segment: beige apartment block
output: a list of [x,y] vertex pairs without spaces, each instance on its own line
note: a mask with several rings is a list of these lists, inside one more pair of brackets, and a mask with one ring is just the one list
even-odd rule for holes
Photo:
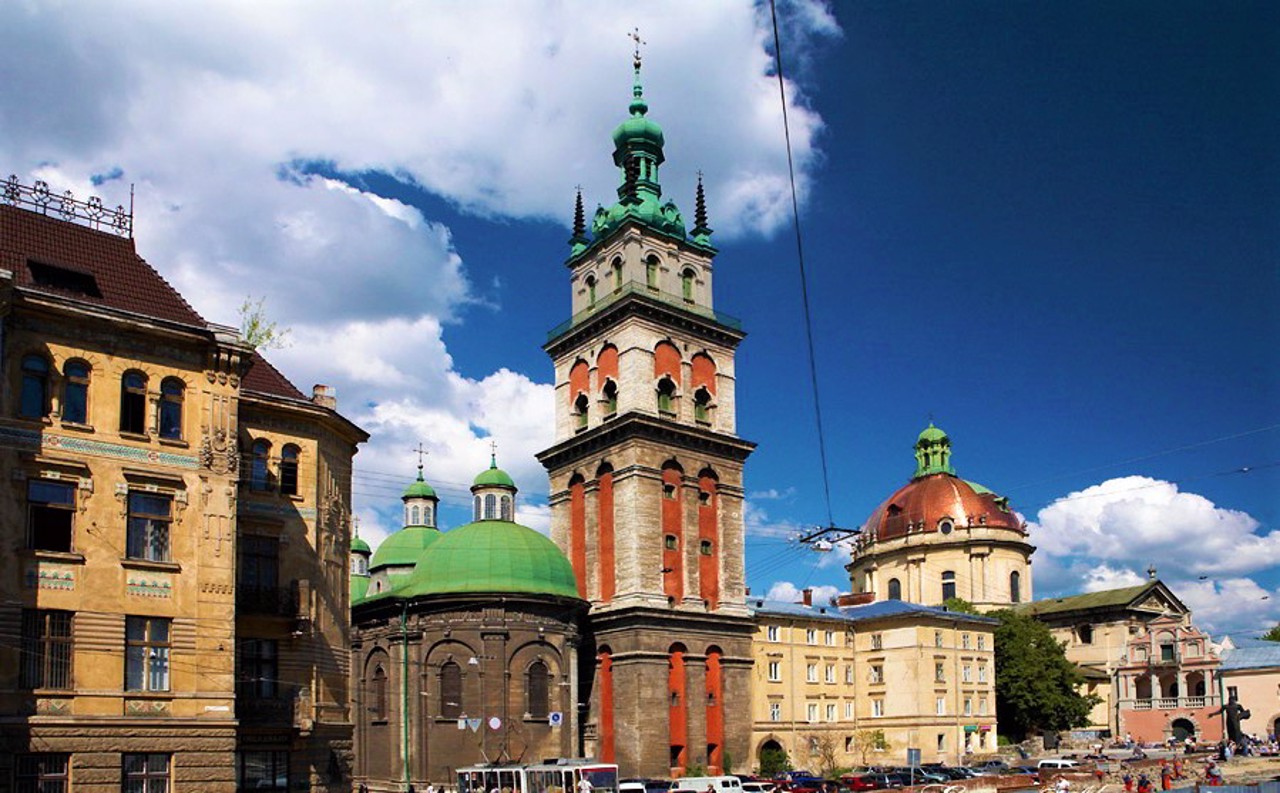
[[[960,763],[967,754],[994,751],[996,739],[993,636],[995,623],[993,619],[895,601],[853,606],[748,599],[759,625],[753,641],[752,766],[758,768],[763,751],[784,749],[795,766],[818,773],[824,757],[834,750],[837,767],[855,767],[867,762],[879,765],[905,765],[907,748],[920,748],[924,762]],[[877,731],[883,735],[878,747],[865,754],[861,749]]]
[[[83,793],[120,790],[122,782],[156,791],[232,791],[247,784],[259,789],[346,790],[350,739],[345,670],[329,659],[345,659],[350,459],[365,435],[326,404],[305,397],[240,339],[237,330],[207,322],[134,251],[130,216],[66,197],[56,218],[42,213],[43,188],[10,181],[0,212],[0,280],[4,387],[0,392],[0,510],[4,527],[0,542],[0,718],[0,791],[17,787]],[[254,460],[250,440],[269,436],[273,450]],[[270,491],[257,492],[250,477],[261,471]]]

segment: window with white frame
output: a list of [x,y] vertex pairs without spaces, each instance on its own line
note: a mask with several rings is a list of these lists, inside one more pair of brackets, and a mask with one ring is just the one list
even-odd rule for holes
[[817,644],[817,633],[816,629],[811,628],[806,630],[806,642],[811,645]]
[[837,721],[837,705],[834,703],[828,703],[826,706],[826,722],[833,722]]
[[979,664],[977,668],[978,682],[987,682],[987,668],[985,664]]
[[972,715],[972,698],[966,697],[963,701],[963,705],[964,715],[968,716]]
[[936,697],[936,715],[946,715],[946,701],[945,697]]
[[943,637],[943,633],[940,631],[935,631],[934,635],[934,639],[935,647],[940,648],[944,647]]
[[851,685],[854,681],[854,667],[850,664],[845,664],[845,683]]
[[985,650],[985,636],[981,635],[977,635],[977,649],[981,651],[981,650]]
[[813,663],[809,663],[806,667],[806,678],[807,682],[814,683],[818,682],[818,673],[817,664]]
[[779,682],[782,680],[781,669],[781,665],[779,661],[768,661],[768,680],[772,682]]
[[962,633],[962,649],[970,649],[971,645],[971,637],[969,633]]
[[772,642],[779,642],[779,627],[777,626],[771,625],[766,628],[767,641]]
[[980,698],[978,707],[979,709],[979,715],[982,716],[988,715],[987,714],[988,703],[986,698]]
[[845,720],[852,720],[854,717],[854,704],[851,700],[844,703],[844,716]]
[[826,646],[835,646],[835,633],[829,630],[825,632],[824,638]]
[[945,669],[944,662],[935,662],[935,682],[946,682]]
[[168,691],[170,687],[169,677],[170,619],[128,616],[126,620],[125,677],[125,689],[129,691]]
[[870,677],[869,682],[873,684],[879,684],[884,682],[884,676],[883,665],[879,664],[874,664],[870,666]]
[[770,721],[777,722],[781,721],[781,702],[770,702],[769,707],[769,713]]
[[876,633],[871,635],[871,649],[875,650],[879,650],[883,648],[883,641],[882,634]]
[[817,703],[807,703],[807,721],[811,723],[816,723],[819,719],[819,707]]
[[962,666],[962,681],[967,683],[972,681],[972,670],[971,666],[966,664]]
[[836,666],[833,664],[827,664],[825,668],[825,675],[824,679],[826,683],[831,684],[836,683]]
[[871,701],[871,715],[874,717],[883,717],[885,712],[884,707],[884,700],[881,698],[873,698]]

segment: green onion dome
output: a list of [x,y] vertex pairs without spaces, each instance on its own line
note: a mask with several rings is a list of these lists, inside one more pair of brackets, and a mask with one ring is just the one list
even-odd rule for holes
[[367,542],[357,535],[352,538],[350,546],[351,551],[357,553],[363,553],[367,554],[371,552],[371,548]]

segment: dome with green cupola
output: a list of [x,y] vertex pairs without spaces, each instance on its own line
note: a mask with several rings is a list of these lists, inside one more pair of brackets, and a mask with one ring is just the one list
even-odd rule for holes
[[403,597],[452,594],[501,593],[548,595],[570,598],[578,598],[576,579],[569,562],[552,540],[532,529],[506,520],[482,520],[452,529],[422,555],[414,570],[396,594]]

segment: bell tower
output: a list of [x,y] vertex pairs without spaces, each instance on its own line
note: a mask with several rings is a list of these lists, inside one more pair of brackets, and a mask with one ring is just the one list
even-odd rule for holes
[[745,336],[737,320],[713,308],[713,248],[700,178],[693,229],[689,230],[675,203],[663,200],[658,170],[663,163],[663,131],[647,114],[637,48],[630,114],[613,132],[613,159],[620,176],[616,203],[596,209],[589,235],[579,192],[568,261],[572,316],[550,332],[545,348],[555,368],[556,443],[538,456],[550,476],[552,537],[572,562],[580,595],[591,602],[590,625],[595,644],[594,667],[583,672],[590,709],[583,728],[584,754],[619,763],[625,775],[668,776],[697,764],[721,774],[726,756],[748,757],[751,618],[744,602],[743,467],[755,445],[736,436],[734,352]]

